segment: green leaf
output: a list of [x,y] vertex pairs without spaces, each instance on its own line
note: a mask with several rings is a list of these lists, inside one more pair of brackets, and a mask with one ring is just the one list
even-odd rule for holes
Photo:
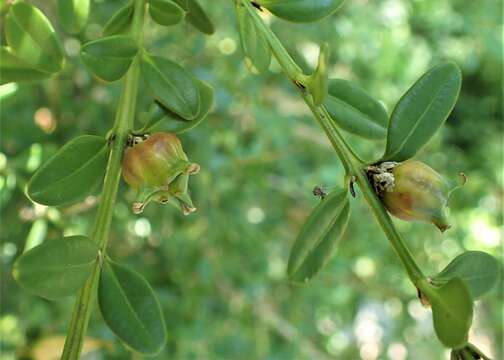
[[260,73],[267,72],[271,61],[271,52],[268,41],[263,33],[256,26],[252,18],[246,9],[241,4],[237,4],[236,9],[238,28],[242,47],[246,57],[250,60],[250,62]]
[[313,211],[303,226],[291,250],[289,258],[287,272],[291,280],[298,282],[306,282],[318,273],[332,257],[336,249],[337,244],[341,238],[346,228],[349,217],[349,204],[346,190],[341,190],[337,191],[333,191],[322,200]]
[[404,161],[414,156],[424,144],[426,144],[444,122],[454,107],[461,87],[461,72],[457,65],[451,62],[445,62],[434,67],[422,76],[402,97],[397,104],[391,116],[388,129],[386,150],[382,160]]
[[195,119],[199,113],[200,105],[200,100],[198,88],[196,83],[193,79],[192,75],[179,65],[167,59],[161,57],[148,55],[146,52],[142,58],[141,66],[142,72],[146,85],[161,104],[185,119],[190,120]]
[[492,256],[486,253],[479,251],[467,251],[453,259],[439,274],[431,278],[432,284],[438,286],[444,285],[451,279],[456,277],[462,279],[468,288],[473,299],[477,299],[487,292],[490,291],[497,282],[501,269],[499,262]]
[[147,355],[153,355],[159,353],[165,345],[167,334],[163,314],[159,303],[153,290],[144,278],[139,274],[125,267],[109,261],[105,261],[102,271],[98,289],[98,299],[100,310],[104,320],[110,328],[123,342],[134,350]]
[[82,236],[72,236],[53,240],[47,241],[33,248],[26,252],[18,258],[13,267],[13,277],[23,288],[29,292],[48,299],[55,299],[68,296],[75,294],[84,283],[88,277],[97,259],[98,253],[98,248],[95,243],[86,237]]
[[129,30],[133,19],[134,11],[134,4],[132,0],[130,2],[118,10],[106,24],[103,30],[103,35],[108,36],[125,33]]
[[315,104],[317,105],[321,105],[325,98],[327,94],[328,90],[328,76],[327,72],[329,56],[329,48],[327,43],[324,43],[321,48],[318,60],[318,64],[316,70],[312,75],[308,77],[306,85],[311,93]]
[[324,101],[324,105],[334,121],[344,130],[364,138],[380,140],[385,138],[388,121],[388,116],[386,110],[383,105],[354,83],[349,81],[338,79],[333,79],[329,81],[328,96]]
[[31,179],[27,187],[27,194],[34,201],[41,204],[52,206],[66,205],[80,201],[90,194],[98,186],[102,179],[105,171],[107,159],[107,142],[105,138],[96,136],[87,135],[83,135],[72,140],[66,144],[46,163],[40,167]]
[[148,0],[149,4],[149,13],[152,19],[156,22],[161,25],[167,26],[174,25],[180,23],[184,19],[185,13],[184,9],[172,1],[168,0]]
[[311,22],[319,20],[334,13],[342,4],[345,0],[255,0],[259,5],[263,6],[276,16],[289,21],[296,22]]
[[194,79],[198,87],[201,103],[199,112],[196,118],[190,121],[183,118],[172,112],[157,102],[154,102],[149,112],[149,119],[147,123],[144,127],[145,130],[150,132],[159,131],[166,131],[176,133],[183,133],[188,131],[199,125],[206,117],[212,108],[214,96],[214,90],[210,85],[203,81],[198,79]]
[[42,12],[32,5],[21,1],[13,4],[10,8],[5,20],[5,32],[6,40],[13,54],[32,67],[41,71],[52,73],[58,72],[63,69],[65,61],[61,46],[53,28],[49,21]]
[[71,34],[77,34],[81,32],[84,28],[87,23],[89,15],[90,9],[90,0],[58,0],[58,9],[59,17],[61,24],[65,31]]
[[467,344],[468,337],[468,333],[472,323],[473,311],[473,302],[469,290],[463,281],[459,278],[453,278],[438,288],[428,284],[421,285],[421,290],[426,296],[430,303],[432,308],[434,328],[437,336],[444,345],[449,348],[461,348]]
[[0,47],[0,85],[12,82],[28,82],[35,81],[47,78],[51,76],[51,74],[33,68],[14,55],[8,47]]
[[196,0],[174,0],[177,4],[183,8],[187,13],[185,19],[198,30],[205,34],[210,35],[214,33],[215,29],[213,24],[203,9]]
[[108,81],[114,81],[118,80],[126,73],[138,51],[138,48],[133,38],[123,35],[114,35],[89,42],[83,45],[81,49],[81,57],[83,61],[94,75],[103,80]]

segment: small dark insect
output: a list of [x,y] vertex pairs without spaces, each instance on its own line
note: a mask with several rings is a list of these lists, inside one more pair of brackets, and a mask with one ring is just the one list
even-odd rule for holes
[[314,196],[319,197],[320,197],[321,200],[323,200],[327,194],[322,187],[318,186],[315,186],[312,192]]
[[261,11],[263,10],[260,5],[253,1],[251,1],[251,4],[260,11]]

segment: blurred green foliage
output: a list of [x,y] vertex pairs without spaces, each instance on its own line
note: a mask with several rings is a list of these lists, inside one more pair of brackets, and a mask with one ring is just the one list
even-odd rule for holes
[[[231,1],[206,1],[201,1],[217,25],[216,34],[206,38],[189,25],[167,28],[147,23],[145,41],[154,53],[166,55],[179,62],[216,88],[215,110],[202,125],[181,137],[189,157],[203,168],[190,182],[198,212],[186,217],[170,206],[150,205],[141,216],[134,216],[129,208],[135,194],[122,184],[115,213],[109,248],[110,257],[143,273],[159,295],[168,327],[169,343],[158,359],[447,359],[448,353],[434,336],[430,311],[422,308],[396,256],[370,214],[359,192],[352,202],[350,223],[334,259],[307,287],[287,284],[285,270],[290,246],[317,200],[310,194],[314,185],[342,186],[343,169],[326,138],[275,63],[268,74],[259,76],[249,73],[243,60]],[[370,1],[348,1],[337,14],[314,24],[293,24],[270,17],[272,27],[299,62],[312,71],[318,55],[318,45],[327,40],[331,48],[330,76],[356,81],[391,110],[402,93],[433,64],[442,59],[455,60],[464,71],[461,97],[443,129],[417,157],[450,179],[463,170],[470,181],[453,195],[450,205],[453,228],[443,235],[428,224],[395,221],[427,274],[434,274],[464,250],[484,250],[496,256],[502,255],[503,206],[502,111],[502,26],[499,2],[492,0],[390,0]],[[56,18],[56,1],[34,1],[52,20],[64,44],[68,65],[60,76],[34,85],[12,84],[0,87],[1,115],[0,198],[2,218],[0,238],[1,280],[0,347],[3,359],[36,357],[37,351],[58,356],[66,329],[74,299],[52,302],[27,294],[13,281],[10,270],[18,254],[46,239],[75,234],[88,234],[94,220],[97,198],[91,197],[81,204],[63,208],[47,208],[31,203],[24,195],[25,184],[37,167],[67,141],[81,134],[105,135],[112,123],[121,83],[105,84],[89,76],[78,56],[80,45],[101,35],[102,26],[125,1],[94,1],[88,26],[78,37],[63,33]],[[502,285],[477,303],[471,341],[496,359],[502,358]],[[95,310],[91,321],[85,348],[95,349],[93,359],[136,359],[116,339]],[[382,154],[384,144],[348,137],[361,154],[372,161]],[[142,84],[139,112],[146,111],[150,101]]]

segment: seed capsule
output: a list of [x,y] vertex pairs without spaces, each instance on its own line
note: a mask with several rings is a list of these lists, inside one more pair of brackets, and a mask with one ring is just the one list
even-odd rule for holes
[[148,202],[153,201],[164,203],[171,203],[180,207],[185,215],[195,210],[188,192],[188,176],[199,172],[199,164],[191,163],[184,152],[180,141],[174,133],[156,133],[139,143],[133,142],[133,146],[127,149],[125,153],[122,166],[123,170],[123,177],[127,184],[137,191],[137,200],[133,205],[133,213],[141,213]]
[[445,208],[447,204],[448,196],[448,186],[442,177],[435,171],[425,164],[419,161],[406,161],[397,165],[390,170],[393,177],[393,185],[385,190],[381,195],[383,203],[389,212],[400,219],[411,221],[420,221],[431,222],[443,232],[450,227],[445,214]]

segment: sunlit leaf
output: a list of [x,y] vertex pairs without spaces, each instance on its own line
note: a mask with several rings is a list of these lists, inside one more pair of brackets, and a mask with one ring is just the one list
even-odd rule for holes
[[59,20],[65,31],[71,34],[76,34],[82,31],[86,24],[87,23],[90,10],[90,0],[58,0],[58,6]]
[[38,169],[28,184],[27,193],[32,200],[41,204],[55,206],[71,204],[82,200],[94,190],[102,180],[105,170],[107,159],[107,143],[105,138],[96,136],[87,135],[83,135],[72,140],[66,144],[47,162]]
[[82,236],[73,236],[52,240],[48,240],[24,253],[15,263],[13,269],[13,275],[17,282],[27,291],[42,297],[50,299],[55,299],[75,294],[84,283],[88,277],[97,259],[98,253],[98,248],[95,243],[86,237]]
[[311,93],[315,104],[318,105],[322,104],[327,94],[328,90],[328,72],[329,48],[327,43],[324,43],[321,48],[318,60],[318,64],[316,70],[312,75],[308,77],[306,85]]
[[435,66],[422,76],[402,97],[397,104],[391,116],[388,128],[386,150],[382,160],[404,161],[414,156],[431,138],[445,121],[455,105],[461,86],[461,72],[457,65],[451,62],[446,62]]
[[144,278],[139,274],[125,267],[109,261],[105,261],[102,271],[98,291],[98,299],[100,310],[104,320],[113,332],[128,346],[134,350],[147,355],[153,355],[159,353],[165,345],[167,334],[163,314],[158,300],[153,290]]
[[312,212],[306,221],[295,241],[290,253],[288,264],[287,272],[291,280],[301,282],[307,281],[317,274],[331,258],[336,250],[336,246],[341,238],[346,228],[349,219],[350,209],[346,189],[332,192],[323,199]]
[[128,70],[132,62],[134,57],[139,50],[135,42],[131,37],[123,35],[114,35],[89,42],[82,46],[81,51],[81,57],[83,61],[94,75],[103,80],[108,81],[115,81],[121,78]]
[[266,8],[275,15],[286,20],[296,22],[311,22],[319,20],[335,12],[342,4],[345,0],[256,0],[256,3]]

